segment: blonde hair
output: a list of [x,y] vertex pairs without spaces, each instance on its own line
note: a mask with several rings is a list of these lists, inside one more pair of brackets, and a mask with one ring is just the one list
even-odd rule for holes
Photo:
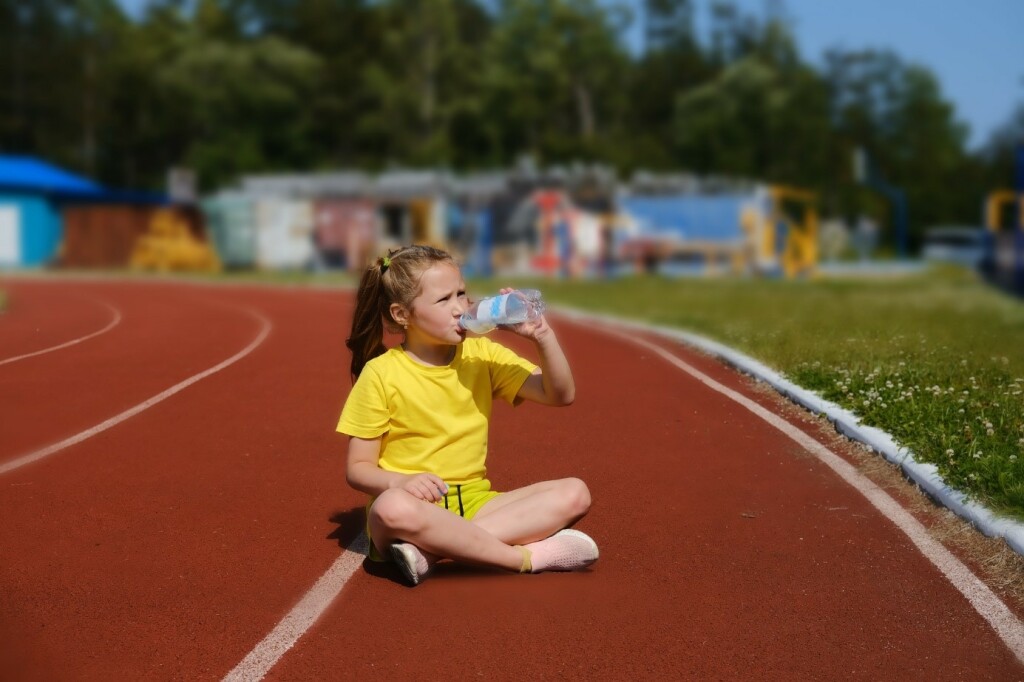
[[392,316],[390,307],[394,302],[410,310],[413,301],[420,292],[420,281],[424,272],[435,264],[446,263],[458,267],[453,257],[445,251],[427,245],[413,245],[390,251],[388,255],[377,259],[362,275],[359,285],[351,335],[346,341],[346,345],[352,353],[351,372],[353,379],[358,377],[366,363],[387,351],[383,343],[385,324],[390,331],[397,331],[401,326]]

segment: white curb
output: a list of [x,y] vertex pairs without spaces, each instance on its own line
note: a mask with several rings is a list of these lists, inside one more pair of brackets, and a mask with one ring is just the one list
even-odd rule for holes
[[607,315],[596,314],[572,308],[552,306],[552,311],[571,319],[595,321],[622,328],[651,332],[702,350],[723,360],[741,371],[769,384],[784,396],[814,413],[825,415],[843,435],[867,445],[891,462],[900,466],[907,476],[937,501],[971,523],[988,537],[1002,537],[1016,553],[1024,555],[1024,525],[1012,519],[996,516],[991,510],[967,499],[965,495],[947,485],[933,464],[917,461],[911,451],[897,445],[892,436],[878,428],[862,425],[855,414],[791,382],[769,367],[723,344],[693,333],[657,325],[649,325]]

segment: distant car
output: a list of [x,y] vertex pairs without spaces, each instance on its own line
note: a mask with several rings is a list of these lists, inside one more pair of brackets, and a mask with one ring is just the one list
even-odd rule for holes
[[980,267],[986,255],[986,232],[984,228],[978,227],[939,227],[926,230],[922,255],[925,260],[932,262],[953,263],[976,269]]

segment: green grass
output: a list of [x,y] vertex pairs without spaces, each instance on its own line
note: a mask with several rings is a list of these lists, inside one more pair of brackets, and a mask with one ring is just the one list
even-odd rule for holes
[[[948,269],[888,278],[805,281],[633,278],[605,282],[521,281],[515,285],[540,287],[548,301],[689,330],[719,340],[777,369],[793,381],[856,413],[864,423],[884,429],[922,461],[934,463],[949,484],[998,512],[1024,520],[1024,304],[983,284],[970,272]],[[496,288],[498,282],[471,282],[473,293],[482,294]]]

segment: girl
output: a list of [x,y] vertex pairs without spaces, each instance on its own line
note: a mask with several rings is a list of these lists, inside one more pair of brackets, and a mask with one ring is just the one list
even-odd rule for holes
[[[412,584],[418,584],[440,558],[522,572],[580,569],[598,559],[598,545],[581,531],[565,530],[589,511],[590,495],[585,483],[574,478],[542,482],[503,494],[491,490],[485,465],[489,421],[493,396],[517,404],[524,399],[558,407],[573,403],[575,390],[572,372],[554,333],[543,317],[511,327],[511,331],[532,341],[540,358],[539,368],[486,338],[468,338],[457,322],[469,305],[461,273],[449,253],[427,246],[411,246],[394,251],[369,267],[360,280],[351,337],[345,342],[352,353],[353,386],[336,430],[350,436],[347,459],[347,482],[371,497],[366,518],[372,560],[389,554]],[[383,344],[384,327],[405,333],[403,343],[389,350]]]

